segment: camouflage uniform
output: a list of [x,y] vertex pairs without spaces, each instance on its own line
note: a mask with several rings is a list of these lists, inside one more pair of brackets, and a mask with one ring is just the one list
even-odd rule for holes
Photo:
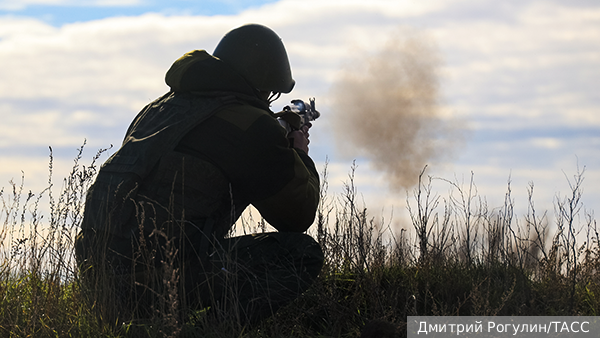
[[[281,128],[266,103],[258,97],[255,89],[225,63],[198,49],[187,54],[175,62],[165,77],[172,90],[143,109],[130,126],[122,146],[102,167],[94,184],[88,193],[82,229],[76,240],[76,255],[83,276],[105,316],[111,320],[126,320],[137,317],[152,317],[158,312],[172,311],[174,303],[179,316],[208,307],[221,316],[237,316],[244,321],[256,321],[269,315],[304,292],[319,273],[324,258],[320,248],[313,239],[303,233],[313,223],[319,198],[319,177],[313,162],[302,150],[290,147],[285,130]],[[231,238],[225,238],[244,209],[251,204],[280,232]]]

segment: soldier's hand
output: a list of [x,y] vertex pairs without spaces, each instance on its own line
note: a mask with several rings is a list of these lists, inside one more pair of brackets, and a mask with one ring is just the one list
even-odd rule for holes
[[312,124],[308,123],[299,130],[290,132],[288,136],[289,138],[293,139],[293,147],[302,150],[308,154],[309,149],[308,144],[310,143],[309,136],[309,130]]

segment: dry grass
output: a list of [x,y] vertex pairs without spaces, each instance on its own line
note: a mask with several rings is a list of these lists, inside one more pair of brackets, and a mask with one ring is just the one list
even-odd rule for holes
[[[142,336],[239,337],[307,336],[357,337],[364,328],[366,336],[379,320],[397,328],[396,334],[403,335],[407,315],[597,315],[600,309],[600,280],[598,276],[600,261],[600,238],[593,212],[584,210],[581,203],[584,171],[577,172],[569,182],[570,190],[563,198],[556,196],[554,217],[535,209],[532,183],[529,187],[528,213],[520,218],[515,213],[509,182],[503,206],[492,208],[479,196],[474,181],[465,185],[442,179],[453,190],[447,197],[431,191],[433,179],[421,173],[418,186],[408,195],[407,202],[414,230],[394,233],[389,228],[391,221],[371,216],[366,207],[359,207],[352,168],[343,193],[338,196],[329,196],[327,192],[327,171],[323,172],[322,200],[316,221],[310,232],[325,251],[325,264],[319,278],[306,294],[258,326],[250,328],[237,324],[214,322],[201,311],[190,318],[178,319],[175,286],[178,282],[177,268],[170,266],[172,279],[166,280],[159,299],[163,301],[151,324],[131,324],[114,327],[99,319],[95,307],[86,301],[89,291],[80,282],[73,255],[73,239],[82,215],[85,194],[96,173],[96,162],[101,150],[86,167],[80,164],[82,147],[68,176],[63,181],[58,196],[53,195],[51,156],[48,188],[39,194],[26,193],[22,183],[10,183],[9,189],[0,192],[2,203],[0,242],[0,335],[8,337],[127,337]],[[245,219],[242,226],[257,231],[264,231],[264,222]],[[43,216],[41,203],[49,203]]]

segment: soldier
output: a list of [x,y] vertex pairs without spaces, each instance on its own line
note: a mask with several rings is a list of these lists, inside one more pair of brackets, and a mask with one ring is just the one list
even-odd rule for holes
[[[254,323],[269,316],[307,290],[322,268],[323,254],[318,244],[304,233],[313,223],[319,199],[319,178],[314,163],[308,155],[308,126],[288,134],[279,124],[269,106],[282,93],[289,93],[295,85],[284,45],[275,32],[262,25],[251,24],[232,30],[223,37],[212,55],[203,50],[194,50],[177,59],[167,73],[165,79],[171,90],[144,108],[130,125],[121,148],[103,164],[93,185],[88,192],[82,228],[76,239],[76,256],[83,280],[103,317],[114,323],[136,319],[152,319],[158,313],[174,313],[182,320],[195,311],[206,309],[219,318],[237,318],[242,323]],[[278,232],[228,237],[234,223],[251,203]]]

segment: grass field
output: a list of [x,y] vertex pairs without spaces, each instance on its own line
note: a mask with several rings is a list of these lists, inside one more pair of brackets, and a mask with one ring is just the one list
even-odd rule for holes
[[[527,215],[515,215],[511,191],[508,185],[504,205],[489,207],[484,199],[474,193],[474,182],[464,186],[446,180],[453,192],[444,197],[432,190],[432,179],[423,172],[417,186],[407,201],[413,229],[394,233],[387,225],[391,222],[371,215],[366,207],[358,205],[352,167],[342,195],[329,196],[327,190],[327,172],[323,172],[322,202],[315,223],[309,232],[321,245],[325,253],[325,264],[319,278],[306,294],[257,327],[247,328],[235,321],[225,324],[213,323],[199,315],[184,322],[172,321],[172,313],[159,313],[153,325],[127,325],[112,327],[97,317],[94,306],[86,302],[86,288],[82,284],[74,261],[73,240],[82,216],[85,194],[96,173],[98,155],[87,165],[81,164],[81,151],[69,175],[60,182],[60,193],[53,195],[52,163],[50,159],[49,188],[39,193],[26,192],[22,183],[12,182],[0,192],[2,202],[0,240],[0,337],[174,337],[359,337],[387,337],[404,336],[407,316],[420,315],[472,316],[477,315],[597,315],[600,310],[600,239],[593,211],[583,210],[581,202],[584,171],[575,173],[565,198],[556,198],[553,213],[534,209],[533,185],[529,186],[529,203]],[[243,224],[256,231],[264,231],[264,223],[246,219]]]

